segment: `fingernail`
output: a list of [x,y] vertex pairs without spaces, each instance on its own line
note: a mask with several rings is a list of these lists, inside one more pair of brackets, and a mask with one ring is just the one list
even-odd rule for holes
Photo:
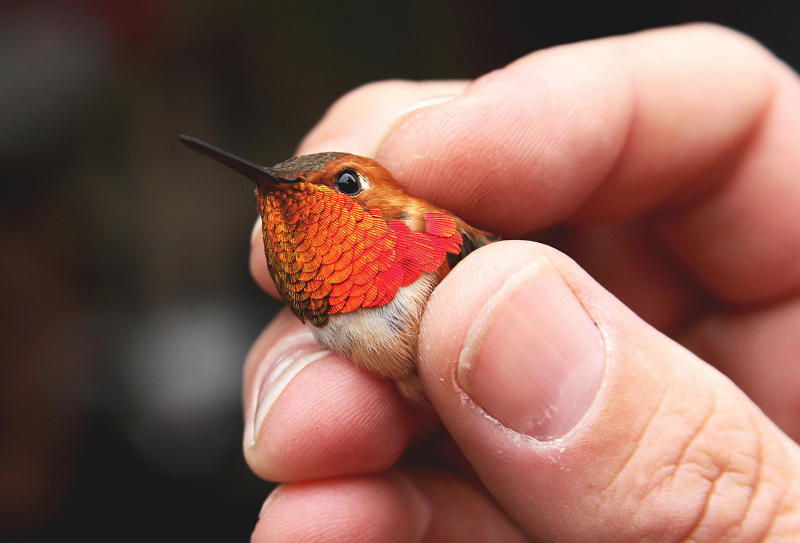
[[257,239],[259,240],[261,239],[262,225],[261,219],[259,216],[256,220],[251,231],[251,243],[254,243]]
[[276,499],[284,486],[280,485],[275,487],[265,500],[260,509],[258,514],[259,518],[262,516],[270,504]]
[[490,298],[471,327],[458,362],[457,379],[464,391],[490,415],[507,427],[540,440],[550,440],[563,436],[573,428],[587,412],[600,386],[605,364],[605,347],[597,326],[556,269],[544,257],[508,279],[498,292]]
[[450,101],[459,95],[443,95],[435,97],[426,98],[400,110],[393,120],[386,125],[386,128],[378,139],[376,144],[369,156],[376,156],[377,152],[390,133],[410,114],[419,110],[441,104]]
[[252,435],[251,445],[255,444],[258,439],[262,425],[271,408],[293,378],[308,365],[330,353],[322,348],[309,331],[284,338],[275,344],[272,349],[268,352],[260,370],[261,376],[256,378],[256,404],[253,410]]

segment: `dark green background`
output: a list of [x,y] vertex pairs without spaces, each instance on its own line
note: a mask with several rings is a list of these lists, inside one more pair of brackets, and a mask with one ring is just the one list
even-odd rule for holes
[[363,83],[384,78],[472,78],[541,47],[700,19],[726,24],[755,36],[795,67],[800,66],[800,2],[638,2],[636,7],[605,2],[399,2],[386,6],[378,2],[113,2],[91,1],[5,3],[0,19],[0,174],[2,179],[0,291],[3,297],[2,370],[0,377],[0,536],[25,541],[78,537],[82,540],[246,540],[270,486],[249,474],[241,455],[240,371],[245,351],[279,306],[253,286],[247,268],[250,229],[255,218],[249,183],[179,146],[174,135],[187,132],[269,165],[290,156],[300,138],[339,95]]

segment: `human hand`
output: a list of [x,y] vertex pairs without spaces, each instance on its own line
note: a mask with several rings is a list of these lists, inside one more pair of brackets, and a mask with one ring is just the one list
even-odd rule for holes
[[[542,50],[473,82],[378,83],[357,90],[338,101],[301,145],[300,154],[334,149],[375,156],[413,193],[447,208],[476,226],[516,239],[539,233],[565,251],[528,241],[501,241],[474,252],[448,275],[432,295],[422,322],[418,368],[427,395],[442,425],[433,438],[420,413],[408,408],[390,382],[377,379],[317,345],[309,331],[285,310],[256,341],[245,366],[245,455],[254,472],[265,478],[283,482],[264,504],[253,541],[522,541],[530,538],[559,541],[707,541],[800,539],[800,450],[794,440],[800,436],[800,257],[800,88],[797,75],[749,38],[715,27],[698,24]],[[272,293],[259,238],[254,236],[250,267],[259,284]],[[683,348],[685,344],[717,369]]]

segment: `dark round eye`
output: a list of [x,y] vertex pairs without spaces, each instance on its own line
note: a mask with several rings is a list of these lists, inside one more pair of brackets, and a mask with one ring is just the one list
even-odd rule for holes
[[358,173],[351,169],[346,169],[338,174],[334,182],[334,187],[340,192],[347,195],[355,195],[361,192],[363,189],[362,181]]

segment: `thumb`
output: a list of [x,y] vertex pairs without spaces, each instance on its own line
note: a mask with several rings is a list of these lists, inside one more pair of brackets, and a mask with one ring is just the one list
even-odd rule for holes
[[759,539],[768,535],[800,536],[800,449],[774,426],[727,378],[640,319],[564,255],[539,243],[499,242],[479,250],[454,269],[433,294],[423,319],[419,369],[428,395],[448,429],[494,498],[532,536],[561,541],[688,540],[710,541]]

